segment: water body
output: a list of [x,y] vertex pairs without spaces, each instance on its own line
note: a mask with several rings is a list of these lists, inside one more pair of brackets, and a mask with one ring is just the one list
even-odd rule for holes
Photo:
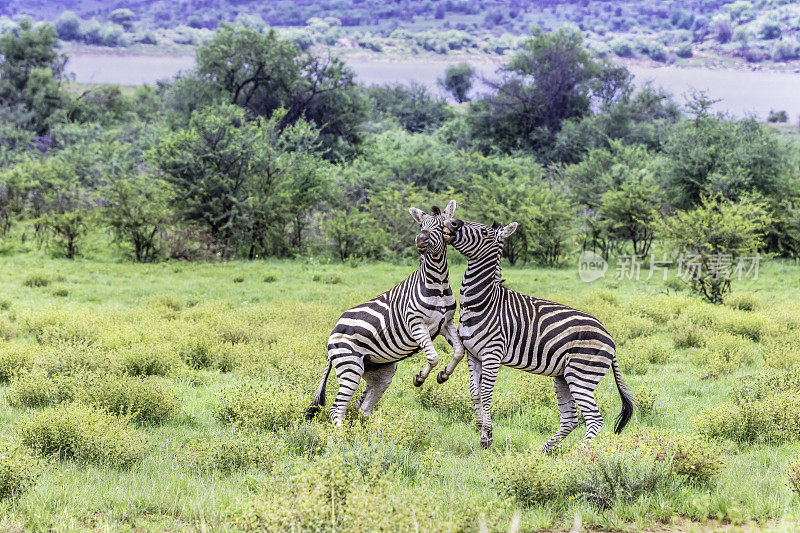
[[[705,90],[710,98],[720,100],[713,109],[741,117],[752,115],[764,119],[770,110],[786,110],[793,123],[800,115],[800,73],[739,70],[723,70],[700,68],[654,67],[634,66],[629,69],[635,76],[634,81],[638,86],[647,83],[662,87],[673,94],[678,102],[683,102],[692,90]],[[75,75],[75,81],[90,83],[113,83],[125,85],[151,84],[193,67],[194,58],[190,56],[156,56],[81,54],[71,56],[66,69]],[[416,81],[438,91],[437,81],[442,75],[449,63],[445,61],[429,61],[409,59],[400,61],[349,60],[349,64],[355,71],[359,80],[368,84],[375,84]],[[491,77],[497,68],[495,64],[482,62],[473,64],[480,76]],[[475,90],[479,92],[486,87],[479,82]]]

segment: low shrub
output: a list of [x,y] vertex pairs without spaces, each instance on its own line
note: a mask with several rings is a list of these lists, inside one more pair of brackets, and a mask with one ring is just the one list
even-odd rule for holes
[[163,379],[156,377],[133,377],[125,375],[116,376],[106,375],[96,375],[78,384],[73,396],[81,402],[96,406],[116,415],[123,415],[128,419],[135,422],[161,423],[175,416],[180,408],[180,402],[170,387]]
[[3,444],[0,450],[0,500],[17,497],[35,484],[43,470],[43,462],[26,450],[14,445]]
[[37,367],[12,380],[11,385],[6,392],[6,399],[9,405],[16,407],[31,407],[35,408],[47,406],[73,400],[77,383],[75,376],[58,374],[50,376],[42,369]]
[[711,437],[722,437],[742,442],[759,442],[768,443],[791,442],[800,440],[800,398],[795,390],[782,392],[760,400],[721,404],[704,409],[695,419],[695,425],[701,434]]
[[233,283],[242,283],[245,281],[245,277],[242,275],[237,275],[232,279]]
[[51,282],[51,278],[50,274],[42,271],[37,271],[29,273],[24,279],[23,282],[23,286],[32,288],[47,287]]
[[727,296],[724,301],[724,305],[725,305],[734,309],[745,311],[754,311],[761,307],[761,302],[755,294],[747,292],[737,292]]
[[669,333],[672,341],[677,348],[690,348],[699,347],[704,344],[704,340],[709,331],[705,328],[684,317],[680,317],[669,322]]
[[525,505],[534,505],[546,502],[554,502],[563,505],[573,498],[580,498],[604,509],[617,501],[630,501],[644,495],[651,494],[686,479],[705,483],[718,474],[723,465],[720,459],[721,449],[704,438],[668,432],[651,432],[618,436],[602,437],[584,445],[580,445],[552,457],[546,457],[531,451],[500,456],[493,464],[494,480],[500,490]]
[[26,313],[20,316],[20,323],[24,330],[32,334],[39,343],[56,345],[62,343],[93,343],[97,341],[101,332],[113,329],[113,320],[110,316],[97,314],[85,309],[52,308],[45,310]]
[[694,357],[696,363],[703,368],[704,372],[717,373],[731,373],[752,362],[756,353],[756,349],[753,343],[742,337],[728,333],[715,331],[708,334],[704,341],[704,348],[697,351]]
[[653,320],[644,316],[634,315],[620,315],[619,317],[604,322],[604,324],[612,335],[617,344],[623,344],[628,341],[642,336],[651,334],[656,330],[656,326]]
[[127,420],[90,406],[74,403],[59,405],[28,413],[21,419],[18,428],[21,443],[36,452],[44,456],[56,456],[127,468],[142,458],[145,450],[145,435],[135,429]]
[[184,307],[186,303],[180,297],[169,294],[154,295],[143,302],[143,307],[153,311],[162,317],[171,319],[177,317]]
[[[340,454],[329,454],[312,461],[295,473],[271,485],[233,517],[236,528],[248,531],[338,531],[345,533],[364,531],[461,531],[468,525],[454,523],[431,512],[421,512],[417,510],[432,508],[430,500],[432,491],[426,487],[408,487],[393,473],[381,473],[377,468],[365,476]],[[294,501],[293,505],[286,505],[286,501]]]
[[392,405],[387,402],[378,407],[366,420],[364,425],[367,435],[371,438],[405,447],[417,451],[422,450],[429,446],[433,427],[437,422],[436,418],[421,412],[412,412],[401,406]]
[[263,278],[263,282],[267,283],[271,283],[277,281],[278,278],[276,274],[271,272],[269,273],[264,274]]
[[774,334],[768,337],[764,340],[764,345],[766,349],[764,352],[764,358],[765,362],[769,367],[777,369],[788,369],[800,366],[800,338],[798,338],[797,333],[791,330],[785,329]]
[[308,399],[275,382],[247,379],[241,379],[225,388],[220,394],[216,411],[216,418],[222,421],[246,428],[257,428],[267,430],[274,430],[288,427],[300,419],[303,411],[307,406]]
[[[469,387],[469,373],[463,368],[458,368],[443,385],[436,384],[433,374],[422,387],[415,389],[419,403],[424,407],[449,414],[453,419],[471,423],[475,422],[475,413]],[[493,405],[493,410],[497,407]]]
[[768,324],[766,316],[760,313],[755,313],[727,308],[721,308],[719,313],[715,317],[712,328],[722,332],[726,332],[745,337],[757,342],[761,340],[765,335],[768,330]]
[[7,317],[0,315],[0,340],[9,340],[15,337],[19,334],[19,327]]
[[37,354],[37,346],[30,344],[26,344],[8,343],[0,342],[0,383],[4,383],[9,381],[13,378],[32,365]]
[[661,295],[652,296],[639,296],[625,303],[625,307],[633,313],[650,319],[659,324],[665,323],[679,315],[682,309],[686,307],[692,300],[680,296],[668,295]]
[[736,381],[733,385],[731,392],[734,402],[738,404],[765,399],[783,391],[792,390],[800,390],[800,365],[783,370],[775,371],[761,371],[752,376],[747,376]]
[[638,387],[634,391],[634,397],[636,400],[636,408],[640,416],[645,417],[649,417],[657,412],[657,405],[656,407],[657,396],[650,386],[643,385]]
[[624,373],[639,374],[645,374],[649,369],[649,364],[657,364],[662,365],[668,363],[672,350],[672,345],[667,339],[657,336],[649,336],[632,339],[618,350],[618,357],[621,368]]
[[239,469],[256,468],[269,471],[280,457],[286,454],[286,444],[273,436],[255,432],[235,430],[230,430],[210,436],[203,436],[187,444],[183,453],[183,458],[190,467],[205,471],[220,471],[227,472]]
[[175,373],[183,366],[183,362],[174,347],[167,343],[144,343],[125,346],[117,350],[113,356],[120,371],[132,376],[163,376]]

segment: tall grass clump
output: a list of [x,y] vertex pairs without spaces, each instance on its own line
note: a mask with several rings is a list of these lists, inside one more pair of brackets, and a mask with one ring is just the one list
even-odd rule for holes
[[112,357],[118,366],[120,372],[133,376],[164,376],[177,373],[184,365],[175,347],[166,342],[143,342],[122,347],[116,350]]
[[13,444],[3,443],[0,449],[0,500],[17,497],[32,486],[33,486],[43,471],[43,463],[41,459],[32,455],[29,451]]
[[273,430],[289,427],[293,423],[299,420],[307,402],[303,396],[272,381],[248,379],[240,379],[222,390],[219,396],[218,403],[215,414],[218,420],[246,428]]
[[31,288],[37,288],[44,287],[48,286],[51,282],[51,277],[49,273],[42,271],[35,271],[30,273],[24,278],[23,282],[23,286]]
[[78,385],[73,397],[80,401],[96,406],[116,415],[122,415],[134,422],[161,423],[173,418],[178,412],[180,408],[180,401],[167,382],[157,377],[133,377],[125,375],[94,375],[88,381]]
[[724,305],[742,311],[755,311],[761,307],[761,303],[759,299],[755,294],[748,292],[736,292],[729,295],[724,299]]
[[60,405],[30,412],[23,416],[18,427],[20,441],[23,445],[44,456],[56,456],[60,458],[73,459],[123,468],[129,467],[141,459],[145,450],[145,435],[130,425],[127,419],[110,414],[95,407],[74,403]]

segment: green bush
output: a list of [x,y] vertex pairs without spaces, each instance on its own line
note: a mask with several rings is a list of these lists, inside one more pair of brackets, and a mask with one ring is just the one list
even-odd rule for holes
[[40,271],[30,272],[24,279],[22,284],[26,287],[35,288],[48,286],[51,282],[51,277],[48,273]]
[[242,283],[245,281],[245,277],[242,275],[237,275],[232,279],[233,283]]
[[288,427],[300,418],[308,400],[281,384],[270,381],[261,381],[249,379],[241,379],[225,388],[220,394],[216,414],[218,420],[247,428],[255,428],[267,430],[274,430]]
[[751,376],[745,376],[734,382],[731,393],[734,402],[740,404],[765,399],[783,391],[792,390],[800,390],[800,365],[783,370],[775,371],[771,370],[759,372]]
[[269,471],[274,465],[286,452],[286,444],[273,436],[248,431],[230,430],[209,436],[203,436],[188,443],[184,451],[184,458],[190,467],[205,471],[220,471],[227,472],[239,469],[256,468]]
[[699,432],[710,437],[722,437],[743,442],[760,442],[769,443],[792,442],[800,440],[800,399],[795,389],[773,395],[765,399],[742,402],[738,404],[728,403],[714,406],[704,409],[695,421]]
[[734,309],[745,311],[752,311],[756,310],[761,306],[761,302],[755,294],[747,292],[737,292],[727,296],[724,301],[724,304]]
[[57,374],[50,377],[44,369],[37,367],[13,379],[6,393],[6,399],[9,405],[16,407],[42,407],[73,400],[78,379],[74,376]]
[[30,344],[21,344],[0,342],[0,383],[6,383],[32,365],[37,355],[37,346]]
[[693,348],[703,346],[705,337],[709,334],[709,330],[706,329],[685,317],[680,317],[677,319],[670,321],[669,326],[670,337],[677,348]]
[[739,336],[723,332],[710,332],[704,340],[704,347],[695,354],[695,361],[698,365],[703,367],[705,371],[715,373],[731,373],[752,362],[756,353],[756,349],[753,343]]
[[263,282],[267,283],[271,283],[277,281],[278,278],[276,274],[269,272],[271,273],[266,273],[263,277]]
[[770,367],[778,369],[788,369],[800,365],[800,340],[797,336],[797,332],[787,329],[782,329],[764,339],[764,344],[766,348],[764,355],[765,362]]
[[663,365],[667,363],[673,350],[671,343],[666,339],[659,336],[649,336],[632,339],[623,346],[618,349],[618,357],[623,373],[643,374],[647,373],[650,364],[654,364]]
[[129,467],[141,459],[145,450],[145,435],[133,428],[126,419],[115,416],[94,407],[78,404],[64,404],[51,407],[25,414],[18,425],[20,440],[22,444],[44,456],[57,456],[61,458],[72,458],[98,464],[105,464],[120,467]]
[[148,376],[152,375],[163,376],[177,372],[184,364],[174,347],[166,343],[148,343],[144,342],[123,347],[115,351],[113,357],[121,372],[134,376]]
[[[469,373],[463,368],[458,368],[444,384],[439,385],[431,380],[416,390],[419,403],[424,407],[449,414],[453,419],[471,423],[475,421],[475,413],[469,389]],[[493,409],[497,408],[493,404]]]
[[689,58],[693,56],[693,51],[691,43],[685,42],[679,45],[676,51],[676,56],[683,58]]
[[53,290],[52,295],[58,297],[65,297],[69,296],[69,291],[65,288],[62,288],[64,287]]
[[640,416],[645,417],[651,416],[657,412],[657,396],[650,386],[639,386],[634,391],[634,396],[636,400],[636,408]]
[[42,461],[25,450],[13,445],[3,444],[0,453],[0,500],[17,497],[33,485],[44,470]]
[[122,415],[131,421],[153,423],[161,423],[175,416],[180,408],[180,402],[170,387],[163,379],[155,377],[132,377],[125,375],[118,376],[104,375],[96,375],[77,384],[73,397],[84,403],[96,406],[116,415]]

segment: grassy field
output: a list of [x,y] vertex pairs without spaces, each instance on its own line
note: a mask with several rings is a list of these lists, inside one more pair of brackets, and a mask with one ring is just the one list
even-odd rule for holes
[[[634,530],[746,528],[792,531],[800,522],[800,498],[790,491],[786,469],[800,458],[800,408],[776,383],[799,383],[790,363],[800,361],[800,265],[774,260],[762,266],[759,281],[741,281],[729,306],[712,307],[664,281],[601,280],[591,284],[579,282],[575,269],[504,268],[504,277],[513,289],[571,304],[596,314],[617,338],[623,371],[642,408],[621,439],[613,439],[607,422],[594,448],[579,445],[585,428],[579,427],[552,459],[537,451],[559,423],[550,380],[504,368],[495,391],[494,448],[481,451],[473,425],[465,364],[441,387],[432,379],[417,391],[410,380],[423,364],[421,355],[401,363],[395,380],[373,416],[363,421],[354,413],[346,430],[334,431],[326,417],[309,423],[299,419],[324,368],[328,333],[343,310],[391,287],[414,269],[413,265],[371,264],[352,266],[304,261],[140,265],[82,260],[70,261],[25,254],[0,258],[0,369],[0,497],[0,530],[327,530],[476,530],[483,517],[490,530],[505,530],[519,509],[522,530],[570,529],[577,520],[586,528]],[[619,398],[609,377],[596,394],[608,423],[619,412]],[[585,484],[598,474],[598,464],[619,475],[611,494],[602,498]],[[636,444],[654,439],[681,453],[651,456],[652,448]],[[465,266],[451,257],[451,286],[458,286]],[[449,357],[449,346],[439,339],[436,346]],[[777,406],[777,414],[762,415],[767,405]],[[329,401],[337,389],[332,377],[328,387]]]

